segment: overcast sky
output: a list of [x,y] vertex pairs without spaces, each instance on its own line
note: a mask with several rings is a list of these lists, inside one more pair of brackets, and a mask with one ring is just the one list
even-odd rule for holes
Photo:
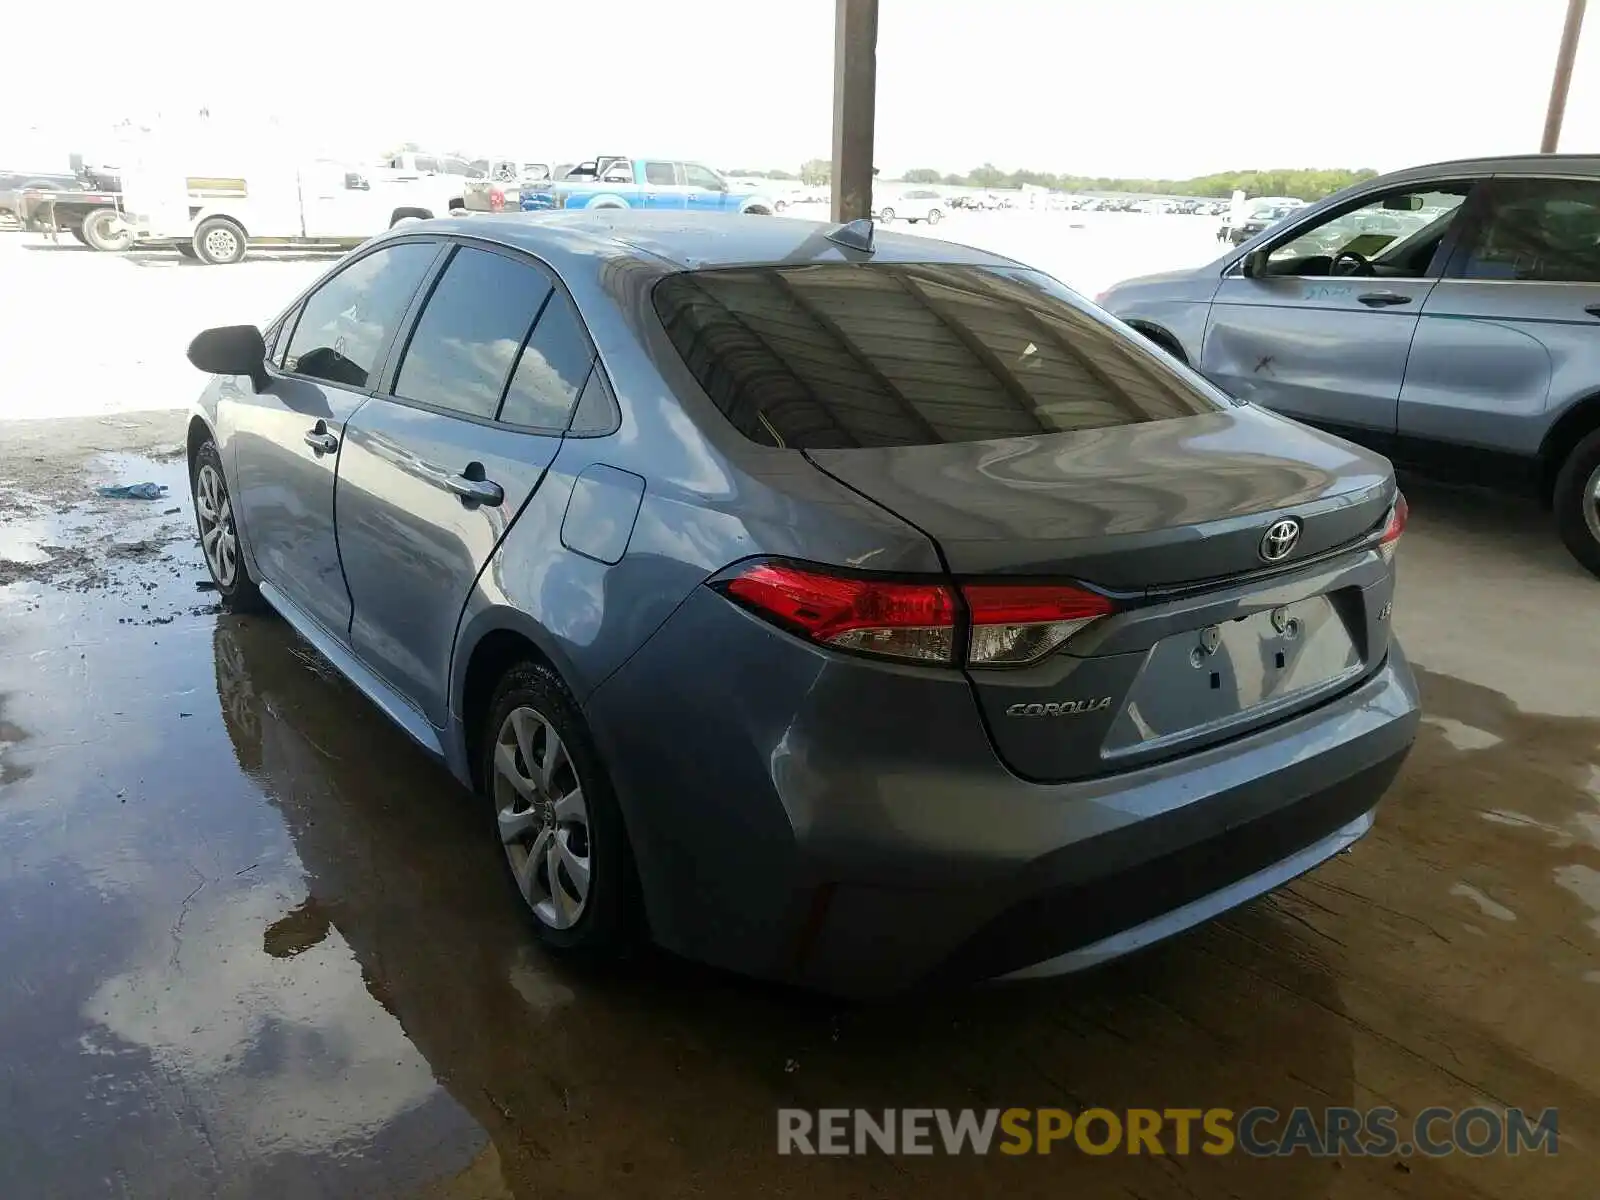
[[[724,167],[787,167],[830,153],[833,0],[616,0],[585,4],[532,0],[470,5],[283,0],[267,5],[194,5],[191,0],[96,1],[64,18],[43,4],[7,14],[6,101],[0,105],[0,159],[15,158],[29,122],[81,144],[105,121],[160,112],[271,113],[319,138],[321,151],[369,157],[406,139],[482,153],[568,160],[608,152],[698,157]],[[1221,169],[1302,166],[1396,167],[1449,156],[1536,150],[1566,0],[1048,0],[881,0],[876,161],[889,174],[916,165],[961,172],[981,163],[1089,174],[1185,177]],[[1579,57],[1562,149],[1600,149],[1600,14],[1592,15]]]

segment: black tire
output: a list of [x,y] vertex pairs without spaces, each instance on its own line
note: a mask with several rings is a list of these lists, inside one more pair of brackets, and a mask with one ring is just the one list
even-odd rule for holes
[[[190,463],[191,495],[203,557],[218,594],[230,609],[239,612],[261,612],[268,607],[249,571],[241,548],[237,543],[237,527],[231,516],[232,501],[219,452],[213,440],[207,438],[196,451]],[[206,519],[201,492],[203,472],[213,471],[229,508],[228,529],[236,540],[233,573],[231,579],[213,563],[213,555],[206,550],[205,539],[213,523]]]
[[196,229],[190,244],[200,262],[210,265],[230,265],[238,262],[245,257],[247,246],[245,231],[238,223],[227,217],[211,217],[203,221]]
[[892,207],[886,207],[881,209],[878,218],[881,223],[889,223],[893,221],[895,213]]
[[115,210],[102,208],[90,211],[83,219],[80,236],[82,241],[92,249],[102,252],[122,252],[132,245],[132,236],[126,232],[116,232],[114,228],[117,218]]
[[585,837],[590,872],[588,890],[580,913],[570,926],[560,929],[545,921],[518,885],[509,849],[502,856],[507,881],[541,944],[554,951],[591,960],[615,959],[635,941],[640,905],[632,854],[619,806],[584,720],[564,684],[547,665],[524,660],[508,669],[493,694],[483,726],[477,731],[480,790],[493,836],[501,843],[496,766],[496,746],[512,712],[531,709],[548,723],[563,744],[573,780],[581,790],[587,817]]
[[198,261],[199,256],[192,245],[187,243],[178,243],[174,247],[179,255],[184,258],[191,261]]
[[1556,525],[1563,542],[1577,561],[1593,574],[1600,578],[1600,498],[1594,493],[1600,485],[1600,430],[1595,430],[1578,443],[1566,458],[1557,476],[1552,497]]
[[927,220],[930,225],[936,225],[942,220],[943,216],[942,210],[938,208],[932,208],[927,215]]
[[78,241],[87,247],[88,243],[81,227],[70,227],[67,231]]
[[774,209],[777,214],[782,214],[785,210],[787,206],[787,202],[781,199],[774,202]]

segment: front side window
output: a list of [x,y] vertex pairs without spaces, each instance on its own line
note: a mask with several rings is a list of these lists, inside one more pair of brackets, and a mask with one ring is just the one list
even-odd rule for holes
[[683,163],[682,167],[686,184],[712,191],[726,191],[726,185],[716,173],[701,165],[692,163]]
[[372,387],[383,356],[398,324],[438,251],[437,243],[419,242],[387,246],[362,257],[327,281],[304,302],[283,360],[283,370],[358,389]]
[[1124,425],[1215,411],[1227,402],[1169,368],[1128,334],[1093,313],[1075,296],[1046,276],[1020,268],[885,263],[755,267],[680,273],[663,278],[652,293],[655,307],[677,353],[730,422],[753,441],[799,449],[875,447],[965,442]]
[[415,169],[420,172],[429,173],[440,173],[440,163],[436,158],[418,155],[415,160]]
[[1560,282],[1600,282],[1600,182],[1584,180],[1499,180],[1486,185],[1484,215],[1459,273],[1466,278]]
[[634,181],[634,176],[632,164],[626,161],[617,161],[606,166],[602,181],[610,183],[630,183]]
[[677,181],[674,163],[669,162],[647,161],[645,165],[646,180],[649,184],[657,186],[675,186]]
[[1365,263],[1383,264],[1387,269],[1377,272],[1392,277],[1421,277],[1428,269],[1433,251],[1455,219],[1471,185],[1466,181],[1383,195],[1297,232],[1291,240],[1273,247],[1268,257],[1274,275],[1366,274]]
[[401,398],[484,419],[493,419],[528,331],[553,288],[547,277],[531,264],[465,246],[455,252],[429,298],[407,346],[393,390]]

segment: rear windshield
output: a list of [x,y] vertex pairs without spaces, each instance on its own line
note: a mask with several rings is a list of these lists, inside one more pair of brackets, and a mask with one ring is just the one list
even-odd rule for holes
[[851,448],[953,443],[1125,425],[1216,411],[1225,401],[1179,376],[1133,337],[1116,329],[1055,281],[1033,271],[966,265],[826,264],[708,270],[667,276],[654,289],[654,304],[672,343],[710,398],[742,433],[760,443],[800,449]]

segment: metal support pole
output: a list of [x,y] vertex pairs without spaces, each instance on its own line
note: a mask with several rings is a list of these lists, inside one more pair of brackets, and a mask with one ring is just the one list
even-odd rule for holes
[[1547,154],[1556,152],[1559,141],[1581,27],[1585,13],[1586,0],[1570,0],[1556,62],[1540,151]]
[[878,0],[836,0],[832,169],[831,174],[831,210],[833,220],[841,222],[870,217],[872,202]]

